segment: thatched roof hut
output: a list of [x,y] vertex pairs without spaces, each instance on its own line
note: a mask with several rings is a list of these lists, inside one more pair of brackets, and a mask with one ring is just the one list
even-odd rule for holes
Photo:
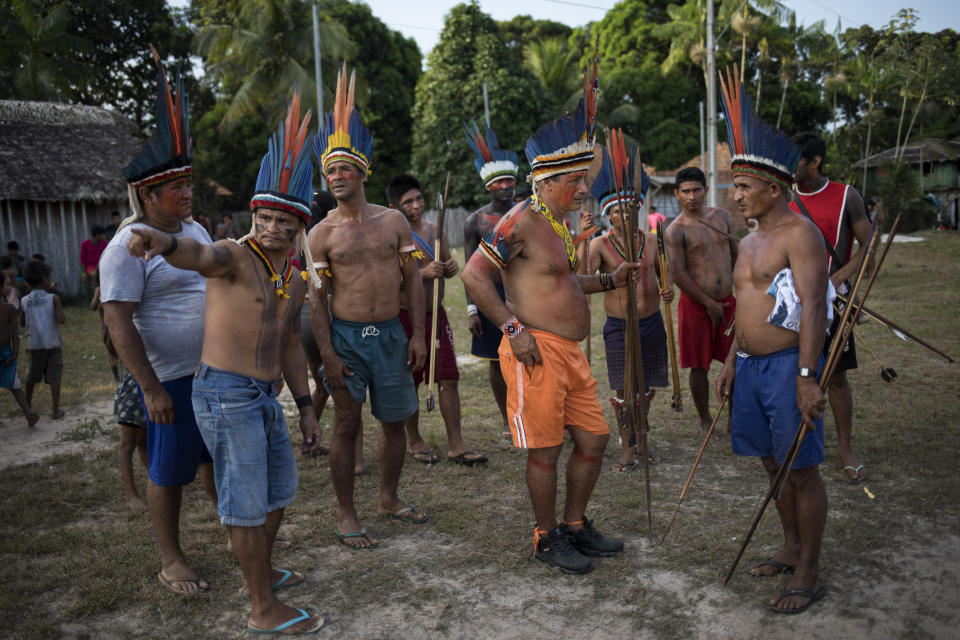
[[79,246],[88,237],[90,224],[108,224],[112,210],[127,216],[127,191],[122,172],[125,166],[142,145],[135,124],[114,112],[97,107],[54,103],[0,100],[0,209],[0,234],[3,253],[8,240],[18,240],[21,255],[43,254],[52,267],[59,291],[74,296],[79,290]]

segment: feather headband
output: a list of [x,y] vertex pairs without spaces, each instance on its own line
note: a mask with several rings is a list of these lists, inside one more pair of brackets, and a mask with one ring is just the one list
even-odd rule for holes
[[478,124],[472,117],[469,123],[464,122],[465,134],[469,145],[476,155],[475,166],[484,182],[484,186],[488,187],[498,180],[509,177],[515,179],[518,171],[518,159],[517,154],[510,151],[500,149],[496,134],[489,126],[485,126],[486,136],[481,135]]
[[311,216],[309,204],[313,194],[312,177],[313,169],[307,137],[312,112],[309,108],[301,123],[300,118],[300,95],[298,86],[289,105],[286,118],[269,140],[267,153],[263,158],[257,179],[254,194],[250,202],[251,210],[261,207],[281,210],[297,216],[308,223]]
[[175,94],[170,90],[165,69],[155,48],[149,45],[157,68],[156,129],[143,150],[134,157],[124,170],[125,178],[134,191],[139,188],[152,186],[190,175],[192,171],[190,154],[189,103],[185,94],[179,68],[174,75]]
[[761,121],[753,111],[751,100],[740,84],[736,64],[732,73],[726,68],[726,83],[721,72],[720,77],[722,97],[721,104],[724,114],[731,153],[733,176],[746,175],[777,184],[790,194],[794,178],[794,173],[800,157],[800,152],[784,133]]
[[342,70],[338,72],[334,110],[326,114],[314,142],[314,152],[321,164],[324,174],[330,164],[337,161],[347,161],[359,167],[365,174],[369,174],[374,144],[372,136],[360,120],[359,114],[354,107],[356,69],[352,70],[348,85],[347,81],[346,66],[344,61]]
[[551,176],[586,170],[594,159],[594,137],[597,107],[599,98],[599,78],[597,73],[599,40],[599,35],[596,41],[592,69],[589,65],[584,77],[583,93],[574,114],[563,116],[541,127],[526,143],[525,153],[532,170],[528,180],[535,184],[541,180]]
[[[611,147],[602,149],[602,165],[591,189],[591,193],[601,206],[601,216],[607,216],[611,208],[624,202],[630,203],[637,199],[642,208],[650,185],[650,178],[641,165],[640,169],[641,181],[639,193],[636,188],[636,163],[638,156],[635,145],[631,145],[629,155],[625,152],[622,133],[619,129],[611,131]],[[616,163],[611,154],[618,156]]]

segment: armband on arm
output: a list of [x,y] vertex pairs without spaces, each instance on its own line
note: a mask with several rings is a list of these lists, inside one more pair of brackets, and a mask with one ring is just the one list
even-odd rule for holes
[[612,274],[604,273],[599,273],[599,280],[602,290],[606,291],[611,290],[617,288]]
[[500,326],[501,330],[508,339],[512,339],[521,333],[525,327],[514,315]]
[[401,260],[404,263],[411,259],[416,259],[418,260],[426,257],[422,250],[417,249],[416,245],[413,244],[400,247],[399,252]]

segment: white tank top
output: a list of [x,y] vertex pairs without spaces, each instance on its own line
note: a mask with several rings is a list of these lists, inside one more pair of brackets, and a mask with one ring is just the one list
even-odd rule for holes
[[27,349],[34,350],[59,348],[62,344],[54,308],[53,295],[45,291],[37,289],[27,294],[21,301],[21,309],[25,315],[26,325]]

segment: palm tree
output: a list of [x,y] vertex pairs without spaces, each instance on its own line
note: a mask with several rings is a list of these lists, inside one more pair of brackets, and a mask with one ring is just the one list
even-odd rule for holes
[[572,95],[578,95],[583,75],[578,68],[579,52],[569,45],[565,39],[557,37],[531,41],[523,46],[524,64],[560,106],[567,105]]
[[3,62],[5,70],[0,73],[9,77],[10,86],[3,91],[14,97],[27,100],[54,100],[59,101],[70,98],[74,93],[74,88],[87,77],[86,69],[75,62],[75,52],[92,52],[92,44],[87,40],[67,32],[71,16],[67,6],[55,7],[43,16],[41,3],[37,0],[12,0],[4,13],[3,26],[0,30],[0,44],[5,51]]
[[[255,113],[272,122],[282,117],[293,88],[299,85],[302,97],[317,95],[313,67],[313,42],[311,4],[300,0],[238,0],[220,14],[227,18],[220,22],[204,25],[196,39],[197,48],[205,57],[207,72],[229,96],[229,105],[220,124],[221,130],[228,130],[244,116]],[[320,37],[325,55],[336,61],[353,53],[354,47],[342,25],[328,18],[320,21]],[[323,14],[324,0],[318,0]]]

